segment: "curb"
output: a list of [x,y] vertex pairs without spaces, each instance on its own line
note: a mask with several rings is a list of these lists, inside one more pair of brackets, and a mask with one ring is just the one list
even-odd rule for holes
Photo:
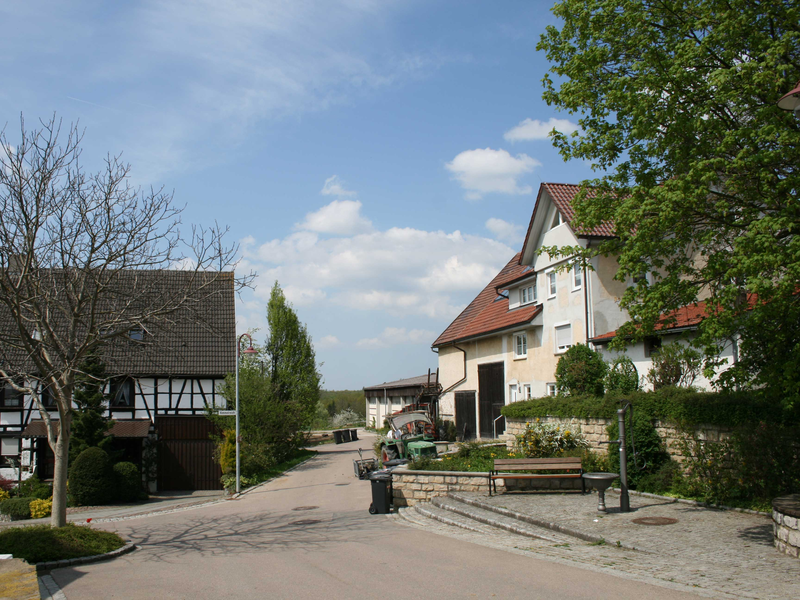
[[55,569],[94,563],[115,558],[131,552],[138,547],[134,544],[129,542],[122,547],[118,549],[102,554],[63,560],[38,563],[34,564],[38,575]]
[[[632,490],[628,490],[629,495],[641,496],[642,497],[664,500],[706,508],[717,509],[756,515],[761,516],[771,517],[771,512],[753,510],[727,506],[728,505],[718,505],[689,499],[679,498]],[[620,488],[609,488],[609,490],[619,493],[621,492]]]
[[[462,503],[518,520],[522,522],[541,527],[578,538],[591,543],[615,545],[602,537],[590,534],[548,521],[535,518],[504,508],[498,507],[484,503],[476,499],[462,497],[452,492],[448,492],[445,496]],[[634,550],[641,551],[640,549],[621,543],[619,547]]]

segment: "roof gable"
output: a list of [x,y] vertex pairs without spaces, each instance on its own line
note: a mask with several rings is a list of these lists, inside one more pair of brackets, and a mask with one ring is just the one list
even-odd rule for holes
[[527,274],[526,267],[520,264],[520,254],[516,254],[498,274],[447,328],[431,346],[436,347],[529,323],[541,310],[541,305],[532,305],[509,310],[509,297],[497,294],[503,287]]

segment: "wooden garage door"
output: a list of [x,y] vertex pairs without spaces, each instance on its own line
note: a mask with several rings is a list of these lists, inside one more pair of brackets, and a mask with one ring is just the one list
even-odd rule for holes
[[221,469],[214,459],[215,443],[208,437],[217,431],[214,424],[203,417],[188,416],[184,417],[157,417],[156,426],[160,438],[158,475],[158,487],[160,491],[197,490],[212,490],[223,489],[220,481]]

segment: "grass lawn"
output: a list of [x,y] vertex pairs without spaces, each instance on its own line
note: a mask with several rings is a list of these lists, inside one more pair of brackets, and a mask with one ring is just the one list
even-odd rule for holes
[[122,547],[126,543],[117,534],[84,526],[69,524],[60,528],[52,528],[48,525],[11,528],[0,531],[0,553],[11,554],[16,558],[24,559],[30,564],[102,554]]
[[505,446],[479,446],[467,444],[461,447],[459,451],[453,454],[446,454],[439,460],[432,459],[425,457],[412,461],[409,465],[409,470],[451,471],[470,472],[487,472],[492,470],[494,459],[520,458],[509,452]]

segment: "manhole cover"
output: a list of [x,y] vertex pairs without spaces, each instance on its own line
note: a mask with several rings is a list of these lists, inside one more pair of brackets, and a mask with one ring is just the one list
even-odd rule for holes
[[662,517],[643,517],[641,518],[633,519],[633,522],[637,524],[652,526],[657,526],[673,524],[678,522],[678,520],[674,518]]
[[305,520],[301,520],[290,522],[289,525],[299,525],[297,526],[311,525],[316,524],[321,522],[321,520],[311,519],[303,519]]
[[320,508],[317,506],[301,506],[294,508],[291,510],[296,511],[305,511],[317,509]]

